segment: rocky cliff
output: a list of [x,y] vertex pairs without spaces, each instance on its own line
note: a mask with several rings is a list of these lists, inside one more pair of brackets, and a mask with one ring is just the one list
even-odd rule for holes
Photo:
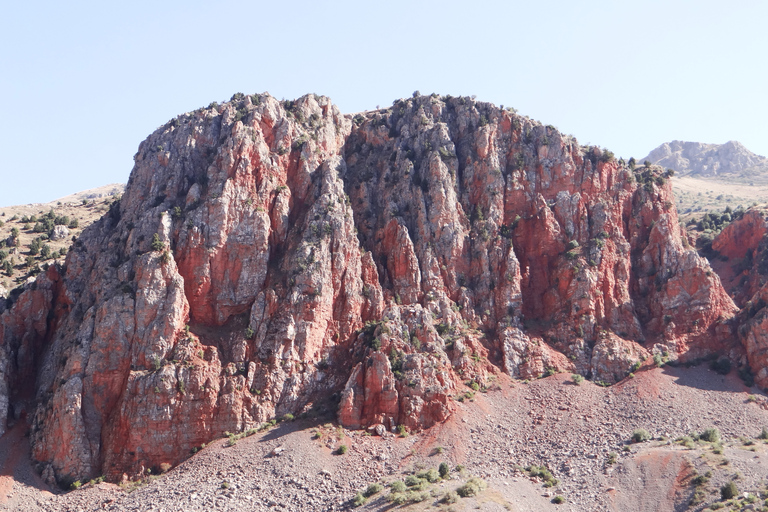
[[683,176],[690,176],[700,178],[715,178],[763,183],[768,182],[768,158],[753,153],[737,141],[730,141],[724,144],[708,144],[696,142],[672,141],[661,145],[650,152],[644,160],[648,160],[652,163],[674,170]]
[[338,420],[348,427],[425,428],[450,416],[456,396],[489,385],[498,371],[526,379],[551,371],[577,372],[596,380],[615,383],[652,352],[667,352],[672,358],[699,355],[727,344],[735,306],[708,265],[682,239],[669,184],[659,167],[630,169],[599,148],[580,146],[573,137],[491,104],[434,95],[396,101],[391,108],[345,117],[327,98],[309,95],[294,101],[238,94],[229,102],[182,115],[159,129],[140,145],[125,193],[104,217],[85,231],[61,265],[54,265],[9,300],[0,315],[0,417],[17,417],[29,409],[33,455],[45,477],[63,483],[104,474],[113,479],[182,460],[197,446],[227,431],[243,431],[271,418],[307,410],[317,401],[338,392]]
[[708,252],[714,269],[721,276],[724,287],[741,309],[737,319],[739,336],[744,347],[750,368],[758,385],[764,389],[768,388],[768,308],[768,237],[768,225],[763,212],[756,208],[751,208],[741,217],[728,225],[712,240],[711,247]]

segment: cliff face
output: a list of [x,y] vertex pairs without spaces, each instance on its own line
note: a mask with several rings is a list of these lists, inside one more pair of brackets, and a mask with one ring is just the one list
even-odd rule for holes
[[184,459],[193,448],[227,431],[241,431],[275,416],[303,411],[320,398],[340,392],[339,419],[344,425],[425,428],[448,417],[465,385],[487,386],[499,370],[516,377],[537,377],[549,369],[576,372],[611,383],[624,377],[632,365],[656,350],[682,356],[717,348],[730,334],[724,323],[736,309],[705,261],[683,245],[669,185],[656,169],[640,169],[636,174],[597,148],[583,148],[572,138],[516,114],[464,98],[421,97],[397,101],[390,109],[343,117],[327,98],[311,95],[283,103],[269,96],[237,96],[231,102],[183,115],[157,130],[140,146],[125,194],[107,215],[82,235],[62,266],[53,266],[0,313],[0,417],[33,403],[32,451],[45,475],[62,483],[103,474],[113,478]]
[[757,383],[763,389],[768,388],[768,308],[768,238],[768,224],[760,211],[752,209],[745,213],[743,217],[729,224],[713,239],[711,243],[713,267],[721,276],[726,290],[730,293],[741,310],[738,317],[738,333],[745,350],[749,365]]

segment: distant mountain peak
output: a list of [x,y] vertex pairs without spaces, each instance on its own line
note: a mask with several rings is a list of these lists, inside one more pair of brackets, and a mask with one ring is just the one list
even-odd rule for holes
[[732,180],[756,182],[768,182],[768,158],[756,154],[748,150],[743,144],[734,140],[721,144],[712,144],[674,140],[662,144],[653,150],[642,160],[648,160],[655,164],[673,169],[681,176],[693,176],[701,178],[719,178]]

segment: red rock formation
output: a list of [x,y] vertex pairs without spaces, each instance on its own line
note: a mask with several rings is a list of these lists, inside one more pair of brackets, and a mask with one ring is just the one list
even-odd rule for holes
[[712,240],[711,247],[712,253],[710,258],[713,268],[722,279],[724,287],[739,307],[743,307],[760,289],[767,282],[768,270],[768,241],[765,236],[768,232],[768,228],[761,212],[756,210],[749,210],[739,219],[735,220],[729,224]]
[[728,334],[721,324],[735,309],[706,262],[682,244],[670,188],[656,168],[634,172],[598,148],[582,148],[573,138],[508,111],[464,98],[422,97],[398,101],[389,109],[346,118],[325,98],[310,95],[288,103],[263,96],[237,96],[227,104],[185,114],[156,131],[140,145],[126,192],[108,215],[85,232],[60,270],[52,269],[2,313],[0,370],[10,390],[0,389],[0,406],[14,400],[21,368],[37,368],[36,411],[31,438],[35,458],[62,482],[105,474],[111,478],[183,459],[196,446],[224,433],[248,428],[277,415],[300,411],[322,397],[341,391],[339,419],[344,425],[424,428],[449,417],[455,396],[488,384],[490,374],[502,370],[514,376],[535,377],[550,369],[579,372],[610,383],[622,378],[633,364],[654,351],[668,351],[675,357],[705,349]]

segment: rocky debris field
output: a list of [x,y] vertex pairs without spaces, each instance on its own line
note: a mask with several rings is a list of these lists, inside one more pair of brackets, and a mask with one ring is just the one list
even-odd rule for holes
[[[321,417],[286,421],[249,437],[217,440],[162,476],[147,476],[144,482],[92,483],[70,492],[48,489],[32,469],[19,422],[0,442],[2,510],[63,511],[129,510],[154,511],[262,510],[307,511],[352,510],[357,493],[361,510],[502,510],[521,511],[542,510],[599,511],[713,510],[727,502],[738,509],[761,510],[768,479],[768,446],[760,437],[768,422],[767,397],[745,386],[734,372],[723,377],[704,364],[692,368],[647,366],[613,387],[601,387],[563,373],[528,382],[500,377],[484,394],[467,389],[455,413],[445,422],[423,432],[406,435],[387,432],[383,437],[344,429]],[[473,479],[479,483],[476,495],[463,498],[454,493]],[[721,501],[721,488],[732,481],[739,492],[735,500]],[[437,478],[435,472],[444,461],[450,469],[447,479]],[[720,439],[689,437],[716,428]],[[647,431],[647,441],[630,442],[640,429]],[[406,489],[398,494],[395,481],[401,481]],[[536,466],[540,476],[531,476],[530,466]],[[366,489],[371,494],[361,505]],[[387,496],[398,495],[393,504]]]

